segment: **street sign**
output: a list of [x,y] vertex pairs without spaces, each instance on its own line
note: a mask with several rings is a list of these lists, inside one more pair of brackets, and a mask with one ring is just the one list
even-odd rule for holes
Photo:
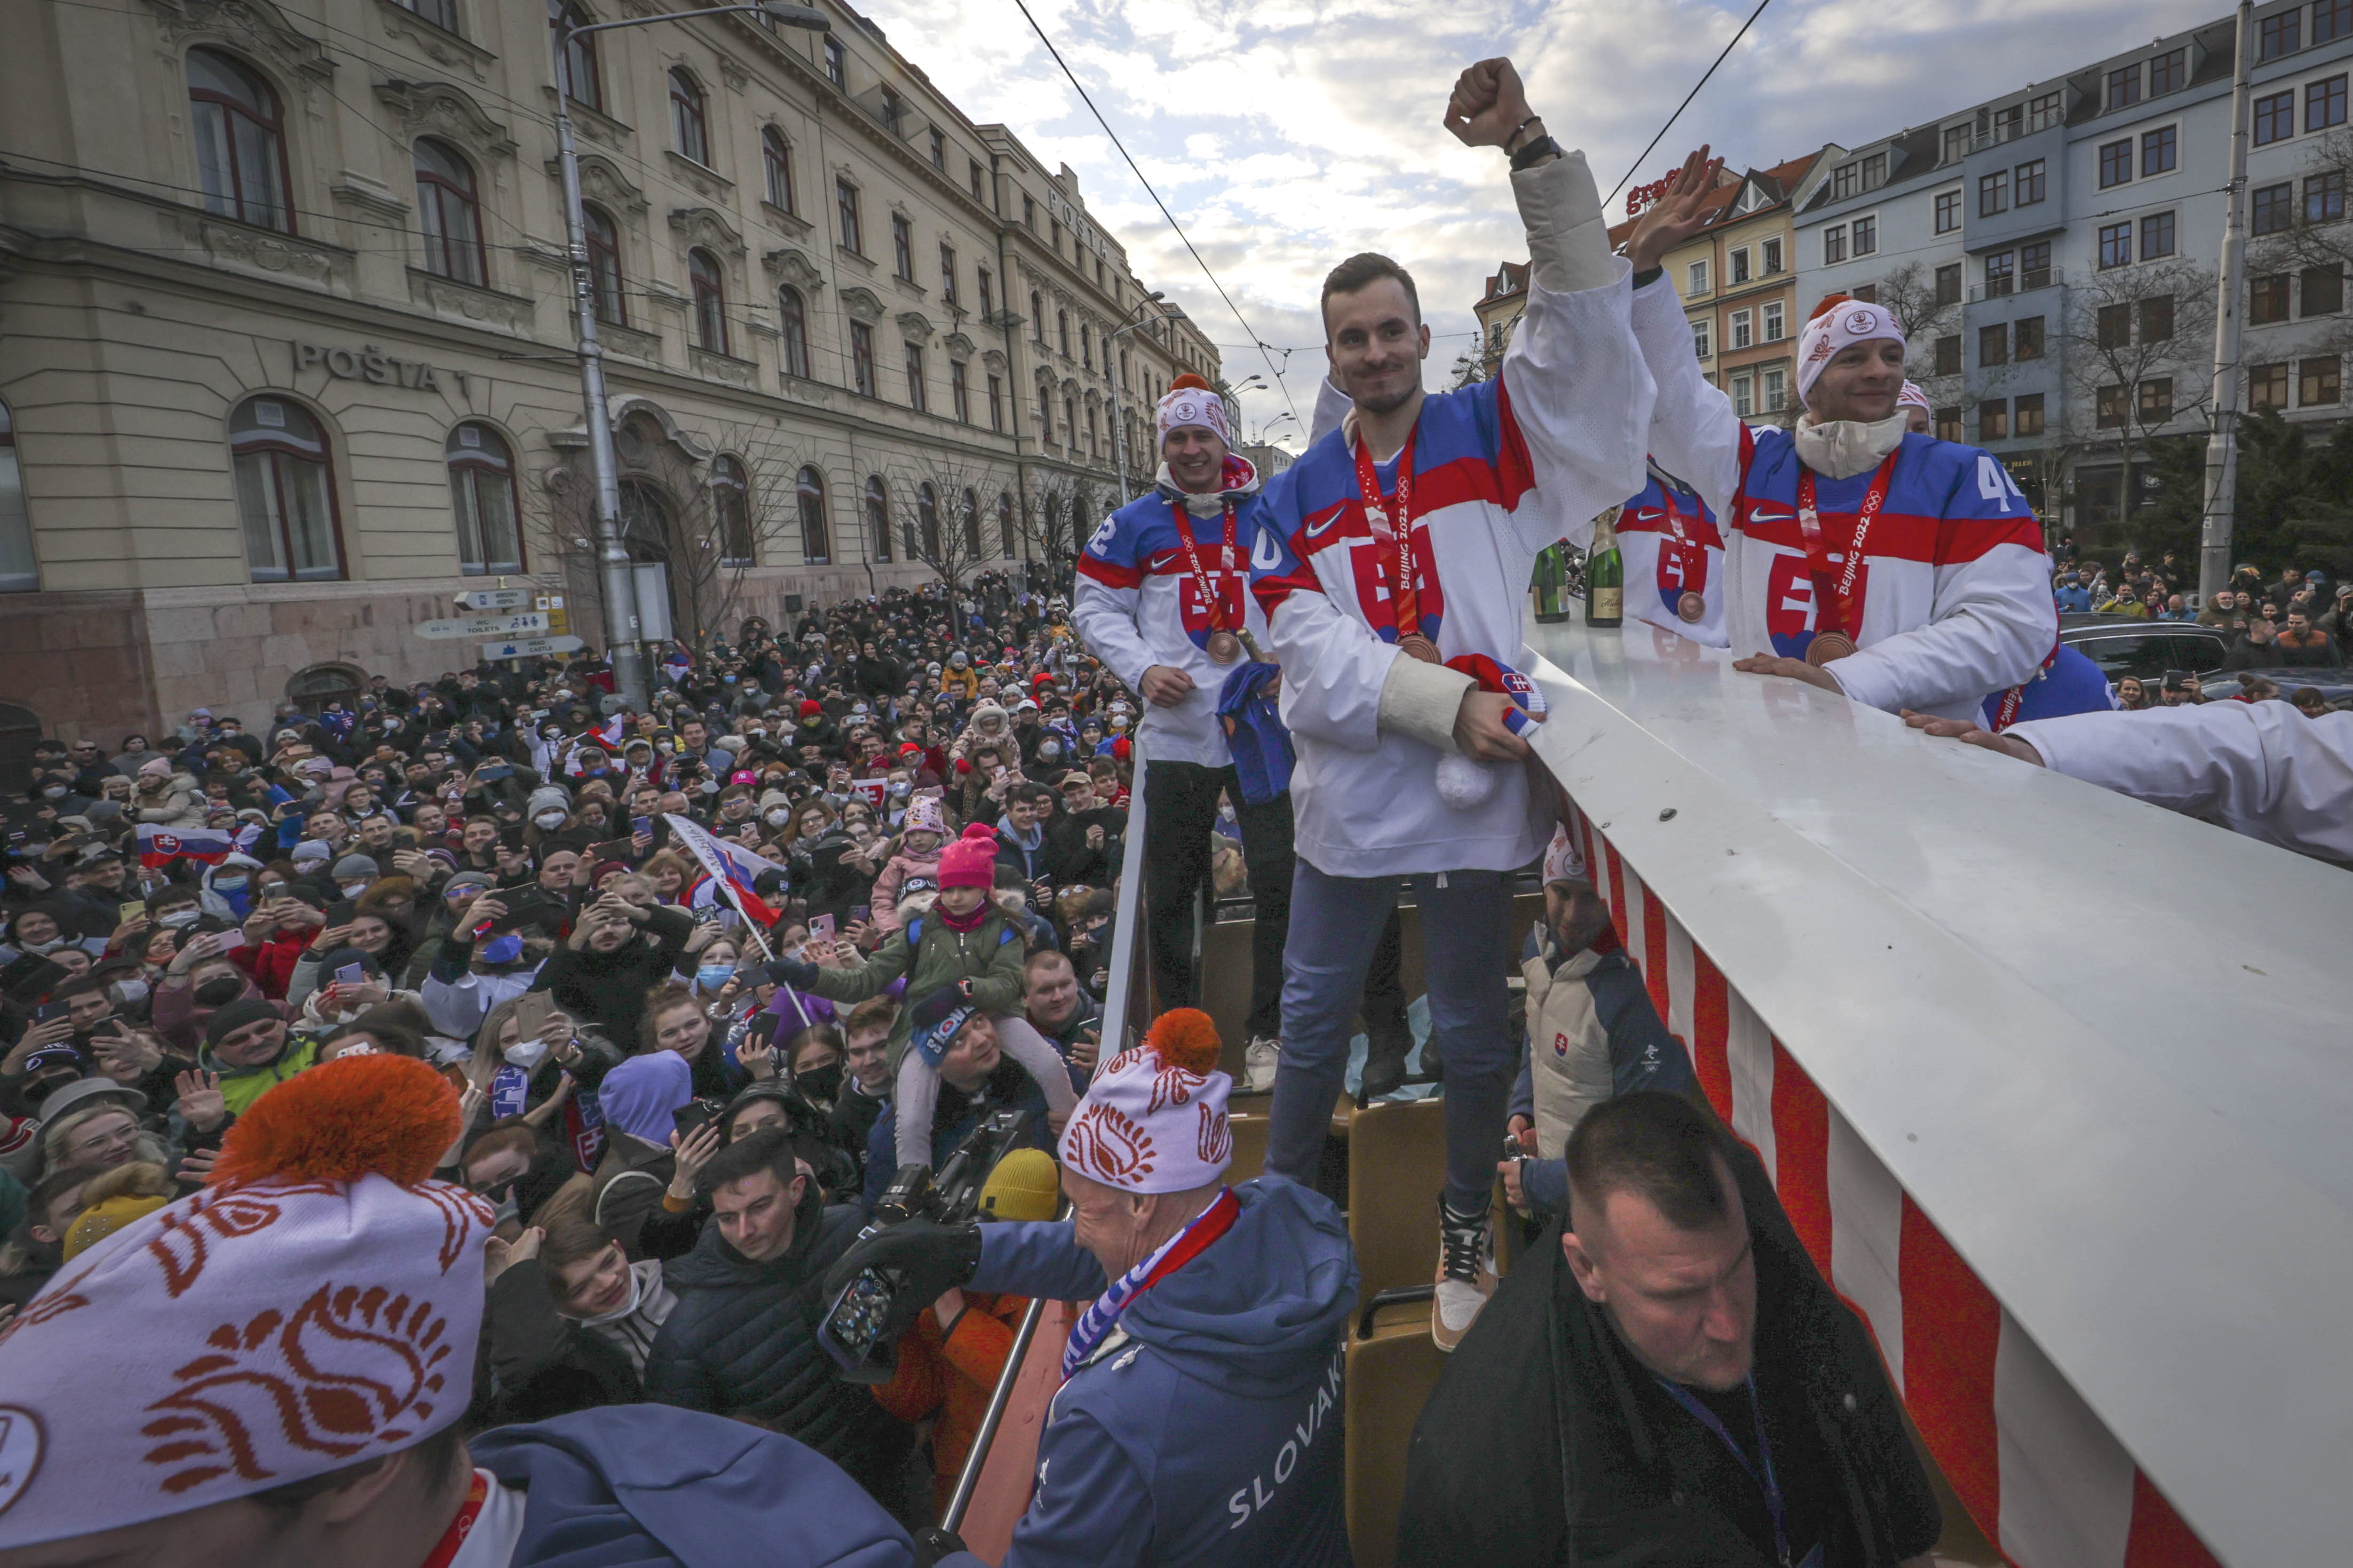
[[571,636],[533,637],[502,642],[484,643],[480,649],[480,658],[486,660],[495,660],[535,657],[542,655],[567,653],[580,649],[584,646],[582,638]]
[[549,629],[548,616],[540,612],[521,611],[507,614],[441,620],[423,623],[414,627],[417,636],[427,639],[449,639],[486,637],[513,637],[543,632]]
[[528,590],[473,590],[459,595],[456,599],[457,608],[480,611],[509,610],[522,607],[532,596]]

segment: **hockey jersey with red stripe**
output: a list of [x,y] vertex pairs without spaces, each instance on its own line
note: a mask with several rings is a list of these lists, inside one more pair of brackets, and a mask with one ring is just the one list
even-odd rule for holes
[[1624,570],[1624,613],[1711,647],[1725,647],[1724,569],[1725,542],[1713,513],[1694,489],[1652,465],[1647,488],[1621,509],[1616,526]]

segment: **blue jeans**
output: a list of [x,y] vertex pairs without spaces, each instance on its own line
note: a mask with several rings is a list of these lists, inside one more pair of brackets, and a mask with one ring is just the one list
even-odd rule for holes
[[[1508,979],[1512,960],[1505,872],[1472,870],[1415,877],[1434,1048],[1443,1065],[1448,1155],[1446,1198],[1457,1212],[1485,1212],[1493,1181],[1514,1063],[1514,1043],[1507,1037]],[[1355,1016],[1375,948],[1395,905],[1397,879],[1329,877],[1301,858],[1296,865],[1284,961],[1282,1052],[1270,1114],[1268,1170],[1310,1185],[1314,1182],[1333,1109],[1344,1084]]]

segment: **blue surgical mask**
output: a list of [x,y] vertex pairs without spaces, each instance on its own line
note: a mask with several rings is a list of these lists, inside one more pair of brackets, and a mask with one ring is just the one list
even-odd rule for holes
[[522,956],[523,946],[520,934],[511,931],[494,937],[480,946],[480,952],[484,961],[497,964],[513,963]]
[[247,885],[248,879],[243,874],[232,876],[216,876],[213,879],[212,885],[216,890],[226,891],[242,890]]
[[697,983],[705,990],[717,991],[735,973],[733,964],[711,964],[699,967],[696,973]]

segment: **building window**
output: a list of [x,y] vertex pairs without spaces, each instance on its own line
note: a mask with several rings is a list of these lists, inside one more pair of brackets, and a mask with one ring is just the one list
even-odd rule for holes
[[970,193],[976,203],[987,205],[984,184],[984,172],[982,164],[976,160],[968,160],[968,179]]
[[[796,489],[797,507],[802,537],[802,552],[804,564],[818,565],[829,563],[829,544],[826,497],[822,476],[815,467],[804,466],[797,471]],[[874,494],[878,481],[869,480],[870,498]],[[887,549],[879,558],[888,561]]]
[[781,132],[772,126],[763,130],[762,140],[765,198],[772,205],[788,213],[795,211],[790,149]]
[[839,37],[828,35],[823,41],[824,68],[827,78],[839,89],[847,91],[846,47]]
[[1053,425],[1050,384],[1041,381],[1039,389],[1039,415],[1041,444],[1056,445]]
[[870,476],[864,486],[864,507],[871,558],[879,563],[891,563],[894,558],[887,490],[880,476]]
[[1824,265],[1837,264],[1846,259],[1847,229],[1843,224],[1826,226],[1822,232],[1822,258]]
[[1959,374],[1962,369],[1961,357],[1962,340],[1957,333],[1941,336],[1936,341],[1934,351],[1934,374],[1940,377]]
[[2045,432],[2045,394],[2031,394],[2019,395],[2013,402],[2013,435],[2020,438],[2042,437]]
[[2141,174],[2144,178],[2172,173],[2178,166],[2178,127],[2165,126],[2145,132],[2141,137]]
[[2008,403],[2006,399],[1994,399],[1979,403],[1978,408],[1979,437],[1981,441],[2008,439]]
[[985,321],[993,316],[996,310],[993,296],[992,275],[987,267],[976,268],[976,294],[979,312]]
[[2254,144],[2259,146],[2289,138],[2295,132],[2295,94],[2292,89],[2265,96],[2255,100],[2253,107],[2253,133]]
[[1939,265],[1934,272],[1935,302],[1938,306],[1957,304],[1962,300],[1963,269],[1959,262]]
[[1964,441],[1965,436],[1962,420],[1962,410],[1957,406],[1937,407],[1934,412],[1933,420],[1935,439],[1957,443]]
[[2103,189],[2130,182],[2132,176],[2132,141],[2127,138],[2101,145],[2099,149],[2099,184]]
[[1868,191],[1885,184],[1889,160],[1884,151],[1865,156],[1861,163],[1861,184],[1863,190]]
[[984,548],[981,533],[979,508],[977,496],[972,489],[966,488],[961,494],[961,524],[967,553],[970,558],[976,559],[982,554]]
[[2006,251],[1989,255],[1983,259],[1985,297],[1991,298],[2010,295],[2015,289],[2015,253]]
[[1995,111],[1991,118],[1991,141],[1998,144],[2023,135],[2024,108],[2023,104],[2013,104]]
[[2094,427],[2101,429],[2122,429],[2126,424],[2126,399],[2125,388],[2119,384],[2102,385],[2095,390]]
[[1003,416],[1003,386],[1001,378],[994,374],[987,376],[987,392],[989,420],[992,430],[1001,433],[1004,429]]
[[669,73],[669,92],[672,117],[675,151],[700,165],[710,166],[710,159],[703,93],[684,68],[673,68]]
[[1733,311],[1730,316],[1728,347],[1735,351],[1749,348],[1753,342],[1753,312],[1746,308]]
[[2132,224],[2128,221],[2102,226],[2098,230],[2098,266],[2104,269],[2127,265],[2132,261]]
[[1939,192],[1935,197],[1934,211],[1934,227],[1936,234],[1952,232],[1959,227],[1960,191]]
[[2341,361],[2338,355],[2327,355],[2303,359],[2298,364],[2299,381],[2298,404],[2306,407],[2337,405],[2341,400]]
[[914,279],[913,256],[913,248],[912,222],[905,215],[893,214],[892,217],[892,230],[894,275],[902,280],[913,282]]
[[2308,84],[2306,89],[2306,110],[2305,130],[2309,132],[2335,127],[2346,123],[2348,78],[2344,73],[2323,80]]
[[2301,48],[2300,35],[2301,6],[2297,6],[2262,20],[2259,30],[2259,60],[2266,61],[2295,52]]
[[698,248],[689,252],[689,273],[692,296],[697,345],[709,353],[724,354],[729,352],[723,287],[719,265],[710,252]]
[[453,427],[445,444],[461,573],[468,574],[514,574],[523,571],[512,456],[503,439],[491,427],[470,421]]
[[475,191],[475,178],[470,164],[444,144],[430,139],[418,139],[412,149],[419,195],[419,216],[426,270],[475,287],[486,286],[487,268]]
[[1058,218],[1050,217],[1050,233],[1051,247],[1059,258],[1060,253],[1061,226]]
[[2063,92],[2055,90],[2039,96],[2028,102],[2026,130],[2029,134],[2061,123],[2063,116]]
[[1852,254],[1857,258],[1876,253],[1876,216],[1856,217],[1852,223]]
[[2312,8],[2311,41],[2315,46],[2353,35],[2353,0],[2316,0]]
[[843,248],[854,254],[863,255],[858,188],[845,180],[837,180],[837,201],[839,232],[839,243]]
[[1013,500],[1009,492],[1000,492],[997,504],[997,511],[1001,556],[1012,559],[1018,552],[1018,531]]
[[2015,172],[2015,205],[2020,207],[2041,204],[2046,197],[2046,160],[2036,159],[2019,165]]
[[954,416],[958,422],[971,423],[967,364],[962,361],[951,360],[950,364],[950,379]]
[[2170,257],[2176,253],[2176,215],[2169,211],[2145,216],[2140,221],[2141,257],[2144,261]]
[[583,37],[568,30],[591,26],[591,18],[575,5],[551,0],[548,8],[552,35],[565,39],[556,62],[570,99],[586,107],[602,110],[601,83],[593,35]]
[[2267,325],[2287,321],[2291,313],[2292,278],[2288,273],[2257,276],[2248,282],[2248,325]]
[[11,414],[5,404],[0,402],[0,591],[33,591],[40,586]]
[[2302,291],[2301,314],[2307,318],[2337,313],[2343,309],[2344,279],[2340,265],[2330,265],[2305,268],[2301,277]]
[[812,379],[806,308],[803,297],[795,287],[781,287],[778,293],[782,350],[782,367],[786,374],[803,379]]
[[1090,324],[1082,322],[1080,328],[1081,355],[1083,367],[1090,370],[1093,369],[1092,354],[1092,335]]
[[2106,104],[2109,110],[2127,107],[2140,101],[2142,94],[2142,72],[2138,62],[2108,71],[2106,80]]
[[1947,127],[1943,133],[1943,162],[1948,164],[1962,162],[1972,149],[1973,132],[1968,124]]
[[[2149,90],[2152,97],[2178,90],[2186,83],[2186,47],[2179,47],[2154,57],[2149,60]],[[2336,0],[2339,3],[2353,6],[2353,0]],[[2331,0],[2321,0],[2325,5]]]
[[2100,306],[2095,316],[2097,346],[2104,352],[2129,347],[2132,319],[2132,307],[2129,301]]
[[1728,282],[1736,287],[1749,280],[1751,274],[1751,258],[1749,250],[1745,247],[1732,249],[1729,253]]
[[880,117],[886,127],[895,135],[904,136],[902,121],[903,117],[903,103],[897,90],[884,86],[879,92]]
[[1852,163],[1846,163],[1834,168],[1831,174],[1831,196],[1833,200],[1843,200],[1859,194],[1859,169]]
[[2156,377],[2141,382],[2138,390],[2138,415],[2140,422],[2146,426],[2155,426],[2168,422],[2173,416],[2173,380],[2169,377]]
[[1784,268],[1783,243],[1779,237],[1769,237],[1761,242],[1760,254],[1762,275],[1769,277],[1780,273]]
[[1709,291],[1709,260],[1704,258],[1691,261],[1687,267],[1687,280],[1686,294],[1690,296],[1703,295]]
[[1046,342],[1044,320],[1041,295],[1038,290],[1032,290],[1029,295],[1029,321],[1032,327],[1033,342],[1042,346]]
[[2254,411],[2282,411],[2288,405],[2289,380],[2289,366],[2284,363],[2250,366],[2247,373],[2249,407]]
[[743,466],[735,457],[723,454],[713,460],[711,485],[714,522],[722,567],[748,567],[754,565],[755,547],[750,516],[748,489]]
[[278,96],[259,76],[228,56],[199,47],[187,53],[186,67],[200,181],[206,209],[219,216],[289,234],[295,232],[288,194],[290,187]]
[[1746,419],[1753,416],[1756,412],[1753,378],[1748,374],[1733,376],[1731,383],[1732,397],[1736,416]]
[[1989,217],[2006,212],[2009,208],[2009,170],[1999,170],[1979,176],[1979,217]]
[[2305,218],[2309,223],[2323,223],[2341,220],[2346,215],[2345,193],[2346,176],[2342,170],[2307,176],[2305,182]]
[[2022,245],[2019,252],[2021,275],[2020,284],[2021,290],[2031,290],[2049,286],[2051,279],[2052,244],[2047,240]]
[[1769,414],[1778,414],[1787,408],[1787,372],[1781,367],[1765,369],[1760,375],[1760,391],[1763,412]]
[[1704,319],[1691,322],[1696,358],[1704,360],[1713,356],[1713,347],[1711,323]]
[[1981,327],[1979,332],[1978,363],[1981,368],[1999,366],[2009,363],[2009,328],[2007,323],[1997,323]]
[[876,374],[872,329],[871,323],[852,321],[849,329],[854,390],[860,395],[871,397],[876,395]]
[[1074,396],[1066,395],[1062,402],[1063,427],[1067,441],[1074,454],[1077,448],[1079,425],[1077,412],[1077,403]]
[[1071,354],[1071,339],[1068,310],[1059,308],[1056,312],[1057,332],[1060,355],[1067,360]]
[[1034,198],[1025,193],[1022,197],[1022,224],[1034,234],[1036,230]]
[[944,134],[938,128],[930,128],[928,134],[928,148],[931,163],[935,169],[944,174],[946,167],[946,145]]
[[2253,235],[2261,236],[2285,231],[2292,227],[2295,209],[2293,185],[2284,183],[2256,189],[2252,195],[2250,227]]
[[2159,294],[2147,297],[2138,301],[2138,321],[2140,340],[2144,344],[2169,341],[2174,334],[2175,301],[2171,294]]
[[1783,302],[1776,300],[1765,303],[1761,309],[1762,341],[1768,342],[1780,341],[1785,335],[1785,307]]
[[927,412],[926,379],[923,347],[918,344],[906,342],[903,346],[903,361],[908,396],[908,407],[918,412]]
[[281,398],[263,396],[248,399],[232,412],[228,426],[237,500],[251,581],[332,580],[343,576],[329,447],[322,429],[303,407]]
[[2046,340],[2046,317],[2035,316],[2021,319],[2011,325],[2012,358],[2021,362],[2044,358]]
[[583,214],[593,310],[596,320],[618,325],[627,325],[626,302],[622,279],[618,232],[611,217],[596,206],[584,205]]
[[944,241],[939,247],[940,284],[942,300],[952,306],[960,304],[957,277],[957,259],[955,251],[951,245]]
[[909,554],[918,559],[934,561],[941,555],[942,540],[936,492],[928,481],[918,485],[916,494],[916,521],[919,536],[909,540]]

